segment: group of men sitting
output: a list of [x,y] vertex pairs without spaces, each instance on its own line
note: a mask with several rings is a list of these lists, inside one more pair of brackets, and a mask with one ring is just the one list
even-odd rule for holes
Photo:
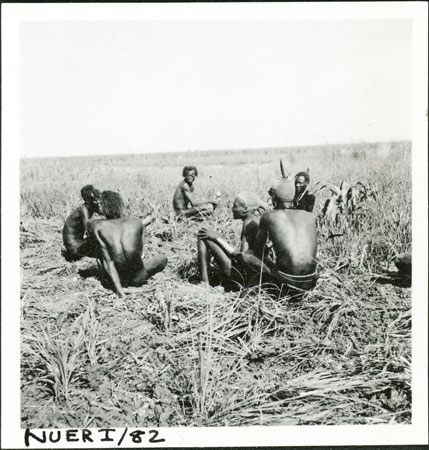
[[[167,263],[167,259],[164,255],[148,259],[143,263],[144,237],[144,228],[155,220],[154,216],[148,216],[143,220],[135,218],[123,218],[123,201],[119,193],[104,190],[102,193],[91,185],[86,185],[81,190],[81,194],[84,201],[66,220],[63,229],[63,242],[66,250],[64,254],[66,260],[71,261],[77,260],[85,256],[96,258],[100,261],[104,273],[113,285],[119,297],[124,297],[124,286],[140,286],[156,273],[162,271]],[[90,220],[95,213],[102,215],[105,219]]]
[[[315,197],[308,192],[309,172],[299,172],[294,180],[284,177],[274,184],[269,191],[272,202],[273,210],[254,193],[247,191],[240,192],[233,202],[232,211],[234,219],[239,219],[243,222],[240,250],[234,248],[213,230],[205,226],[198,231],[198,264],[202,282],[209,282],[209,267],[211,256],[215,259],[225,277],[242,284],[254,280],[279,286],[287,293],[301,293],[315,286],[317,278],[317,261],[316,222],[313,212]],[[143,260],[145,227],[156,219],[151,215],[143,219],[123,217],[123,202],[120,194],[110,191],[101,192],[89,184],[80,190],[84,201],[66,220],[63,230],[63,239],[66,259],[75,260],[85,256],[94,257],[101,261],[101,266],[119,296],[125,296],[124,286],[140,286],[155,274],[163,270],[167,264],[167,258],[163,255]],[[218,205],[220,196],[202,203],[196,203],[194,199],[194,182],[198,172],[195,166],[186,166],[182,173],[183,177],[174,194],[173,206],[179,220],[211,216]],[[95,213],[103,215],[103,219],[91,219]]]

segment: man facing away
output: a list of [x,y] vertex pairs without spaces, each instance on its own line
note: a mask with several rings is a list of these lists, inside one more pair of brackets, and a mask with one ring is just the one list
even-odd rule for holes
[[155,219],[150,216],[143,220],[129,217],[123,219],[122,212],[123,203],[120,195],[106,190],[102,195],[104,196],[103,209],[106,219],[95,220],[88,223],[88,231],[90,238],[94,241],[97,248],[97,255],[103,270],[112,283],[119,297],[124,297],[125,293],[123,287],[130,286],[138,287],[143,285],[150,277],[163,270],[167,264],[167,259],[163,254],[143,261],[144,240],[145,228]]
[[[244,261],[263,273],[268,275],[276,284],[286,286],[288,293],[301,292],[313,288],[317,280],[317,264],[316,255],[317,251],[316,228],[315,216],[307,211],[294,209],[294,182],[284,179],[274,185],[269,192],[272,197],[274,210],[264,213],[260,221],[254,251],[243,255]],[[269,257],[266,242],[271,240],[275,256],[273,259]]]
[[313,212],[315,201],[315,196],[308,191],[308,187],[310,180],[309,173],[303,171],[295,174],[295,194],[293,199],[294,209],[304,210],[309,212]]

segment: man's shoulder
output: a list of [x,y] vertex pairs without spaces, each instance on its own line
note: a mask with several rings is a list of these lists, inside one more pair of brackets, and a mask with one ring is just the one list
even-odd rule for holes
[[243,231],[246,231],[252,229],[256,227],[256,229],[259,225],[261,218],[262,217],[256,216],[252,216],[244,221],[243,226]]
[[264,221],[270,221],[285,220],[292,219],[290,220],[305,219],[314,219],[314,215],[311,213],[304,210],[298,209],[275,209],[277,210],[272,210],[265,213],[262,217]]
[[88,226],[91,226],[92,229],[96,229],[103,226],[104,223],[109,222],[109,220],[105,218],[96,218],[98,219],[93,219],[88,222]]
[[284,210],[271,210],[266,212],[262,215],[261,220],[262,221],[267,223],[268,222],[274,221],[281,217],[283,214]]
[[245,225],[252,223],[254,223],[258,224],[260,221],[262,216],[254,214],[244,220],[243,223]]
[[138,218],[130,217],[121,217],[123,218],[111,219],[101,218],[90,221],[93,229],[102,229],[115,228],[122,227],[126,225],[138,225],[142,224],[142,220]]
[[316,219],[314,214],[304,209],[293,209],[291,210],[284,210],[287,214],[288,220],[293,223],[300,224],[305,224],[309,225],[314,224],[316,223]]
[[79,208],[82,206],[78,206],[77,208],[72,211],[69,215],[66,220],[71,219],[69,220],[74,220],[80,217],[81,213],[81,209]]
[[307,200],[311,200],[311,201],[315,199],[315,195],[311,193],[307,192],[306,192],[304,196],[305,199]]
[[179,183],[178,187],[183,190],[190,191],[194,190],[193,189],[193,186],[191,186],[184,180],[183,180]]
[[84,204],[82,204],[78,206],[74,211],[76,213],[81,214],[85,211],[89,211],[87,206]]

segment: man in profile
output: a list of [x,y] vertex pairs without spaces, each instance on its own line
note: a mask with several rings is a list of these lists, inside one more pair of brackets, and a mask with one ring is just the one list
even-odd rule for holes
[[[305,210],[295,210],[294,205],[295,186],[293,182],[283,178],[271,188],[269,192],[272,198],[274,210],[264,213],[260,221],[254,252],[242,255],[245,262],[266,275],[278,285],[285,286],[287,293],[303,292],[314,287],[317,280],[317,264],[316,255],[317,251],[316,222],[314,215]],[[268,257],[267,244],[268,238],[272,242],[275,258]]]
[[101,214],[100,206],[101,196],[101,192],[90,185],[86,185],[81,188],[81,193],[84,203],[76,208],[66,219],[63,229],[62,234],[65,251],[63,251],[63,255],[67,261],[75,261],[85,256],[95,256],[93,242],[87,236],[88,223],[95,213]]
[[298,172],[295,176],[295,194],[293,200],[293,204],[295,209],[304,210],[309,212],[313,212],[315,201],[315,196],[309,193],[308,187],[310,181],[309,172],[301,171],[303,172]]
[[247,280],[247,274],[252,279],[254,274],[248,273],[247,268],[240,265],[240,260],[239,255],[246,252],[253,247],[258,230],[258,226],[261,214],[266,210],[268,205],[252,192],[244,191],[238,194],[233,203],[232,210],[233,218],[242,220],[243,224],[241,235],[241,241],[240,250],[237,250],[222,238],[212,229],[205,227],[199,230],[198,237],[198,263],[202,281],[208,283],[209,281],[208,269],[211,256],[213,256],[225,277],[239,283],[244,284]]

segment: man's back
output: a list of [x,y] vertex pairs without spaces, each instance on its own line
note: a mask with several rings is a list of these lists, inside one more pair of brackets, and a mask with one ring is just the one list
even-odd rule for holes
[[276,257],[276,265],[278,269],[292,275],[306,275],[312,273],[316,270],[316,255],[317,251],[316,228],[316,222],[314,216],[307,211],[290,209],[280,210],[267,211],[262,217],[260,226],[268,231],[268,235],[272,242]]
[[119,218],[121,219],[101,220],[96,220],[91,223],[91,233],[101,245],[106,247],[109,253],[110,257],[114,262],[118,269],[129,265],[140,265],[143,248],[142,231],[143,233],[143,225],[141,219],[131,218]]

